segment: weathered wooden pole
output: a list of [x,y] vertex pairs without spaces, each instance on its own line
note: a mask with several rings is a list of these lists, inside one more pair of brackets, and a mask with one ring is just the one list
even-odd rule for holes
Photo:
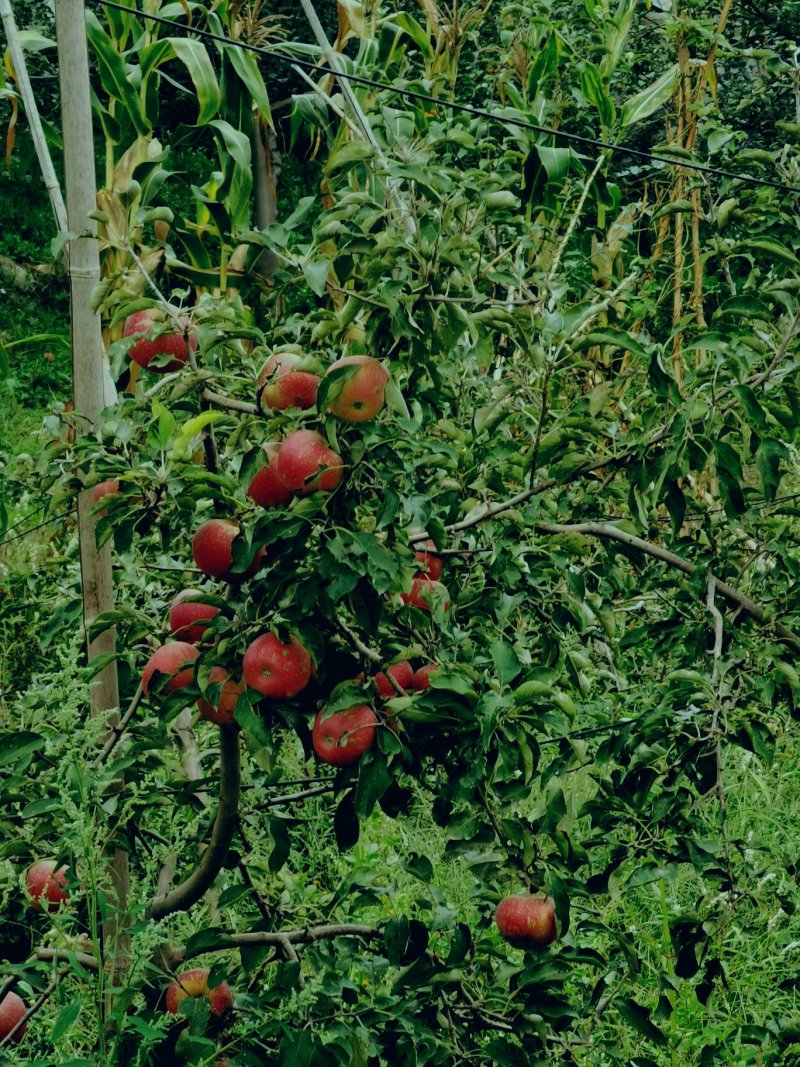
[[[84,0],[56,0],[55,10],[61,97],[68,232],[80,234],[67,244],[71,298],[71,334],[75,415],[81,427],[89,430],[98,425],[104,405],[104,353],[99,315],[92,310],[92,295],[101,278],[95,222],[89,216],[96,208],[96,185]],[[83,611],[89,661],[115,649],[115,633],[111,628],[93,640],[88,640],[88,628],[99,615],[114,609],[111,544],[97,549],[89,491],[80,494],[78,511]],[[119,695],[116,663],[112,661],[98,673],[91,686],[91,715],[104,717],[110,727],[118,718]],[[117,852],[112,860],[111,873],[117,896],[117,915],[124,913],[127,902],[128,874],[127,853]],[[114,916],[103,927],[106,950],[117,956],[123,947],[117,944],[117,922]]]

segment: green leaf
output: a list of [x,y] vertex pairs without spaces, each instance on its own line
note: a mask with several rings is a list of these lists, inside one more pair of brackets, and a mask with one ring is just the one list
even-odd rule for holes
[[597,109],[601,122],[604,127],[612,126],[616,117],[616,112],[614,104],[604,84],[599,70],[591,63],[586,63],[581,74],[581,90],[585,99]]
[[617,1008],[624,1021],[640,1034],[661,1047],[667,1047],[669,1043],[665,1035],[651,1020],[649,1011],[631,998],[625,998],[616,1002]]
[[53,1025],[50,1037],[51,1042],[55,1045],[61,1040],[72,1027],[77,1020],[81,1009],[81,1000],[76,1000],[61,1010],[56,1019]]
[[764,253],[769,259],[781,262],[796,270],[800,270],[800,259],[788,248],[779,241],[768,239],[753,239],[740,242],[735,246],[735,252],[749,252]]
[[268,123],[272,123],[271,109],[268,92],[259,68],[257,60],[254,54],[239,47],[229,46],[224,46],[223,50],[248,94],[252,99],[261,117]]
[[359,775],[355,793],[355,810],[358,816],[366,818],[371,814],[377,802],[392,782],[392,778],[387,768],[384,756],[377,749],[373,749],[362,757],[359,763]]
[[763,495],[768,500],[774,500],[782,477],[780,467],[781,461],[789,458],[789,451],[782,442],[769,438],[764,438],[759,444],[756,454],[756,463],[761,483]]
[[130,70],[114,44],[92,11],[86,10],[87,37],[94,53],[100,79],[106,92],[122,104],[133,127],[140,136],[147,137],[151,134],[151,125],[143,109]]
[[0,765],[12,762],[22,756],[27,755],[44,747],[45,739],[41,735],[26,731],[22,731],[0,735]]
[[302,268],[304,277],[312,291],[319,297],[323,296],[326,290],[326,286],[330,268],[330,261],[323,259],[318,259],[308,262],[304,262]]
[[214,69],[205,47],[201,41],[186,37],[169,38],[176,56],[185,66],[193,82],[198,100],[199,110],[197,118],[197,125],[203,125],[209,122],[220,109],[221,101],[221,94]]
[[496,639],[491,646],[491,653],[498,681],[504,687],[510,684],[520,673],[521,665],[514,649],[505,639]]
[[662,76],[645,89],[627,100],[623,105],[621,113],[621,126],[626,128],[648,117],[668,102],[674,91],[680,76],[680,70],[678,64],[673,64]]

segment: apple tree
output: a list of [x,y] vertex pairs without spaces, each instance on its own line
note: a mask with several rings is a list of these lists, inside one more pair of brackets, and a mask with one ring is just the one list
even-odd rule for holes
[[[262,116],[269,105],[238,51],[160,35],[132,12],[89,22],[106,100],[98,99],[110,155],[129,138],[125,189],[100,197],[107,271],[96,302],[108,325],[115,374],[130,385],[91,436],[67,416],[41,467],[63,501],[94,488],[98,542],[114,542],[118,606],[94,627],[115,628],[124,718],[109,736],[76,713],[70,732],[47,721],[52,695],[29,694],[25,727],[3,738],[4,826],[20,862],[53,855],[49,878],[11,900],[31,936],[21,949],[14,983],[63,998],[51,1036],[28,1032],[14,1055],[41,1061],[67,1034],[78,1063],[374,1064],[684,1062],[699,1055],[695,1021],[725,978],[733,931],[746,937],[768,893],[747,844],[730,832],[726,778],[741,757],[768,761],[795,708],[797,634],[789,538],[799,397],[794,377],[797,342],[796,252],[772,226],[781,211],[796,220],[797,200],[777,189],[671,167],[620,176],[620,155],[536,131],[544,123],[626,143],[681,92],[680,66],[639,86],[626,49],[634,7],[591,4],[572,29],[555,3],[543,14],[509,4],[491,22],[487,5],[471,4],[462,23],[427,3],[419,20],[402,6],[341,4],[338,45],[349,68],[392,88],[357,89],[369,130],[354,119],[335,77],[317,72],[290,119],[297,149],[315,150],[321,180],[276,224],[251,226],[248,84]],[[197,217],[178,219],[162,199],[179,177],[141,117],[171,62],[190,71],[201,113],[180,135],[216,144],[219,167],[194,194]],[[101,922],[115,903],[101,859],[114,846],[129,850],[133,878],[116,945],[102,943]],[[448,109],[483,32],[496,34],[497,62],[472,70],[497,116]],[[777,1057],[791,1038],[782,1023],[744,1022],[725,1036],[726,1048],[766,1047]],[[212,29],[232,32],[234,9],[187,6]],[[655,915],[632,930],[620,902],[647,894]],[[798,166],[794,148],[773,161],[782,181]],[[697,1062],[718,1062],[722,1041],[709,1037]],[[692,274],[692,227],[709,249]],[[121,77],[136,68],[143,89],[133,100]],[[103,664],[81,665],[81,686]]]

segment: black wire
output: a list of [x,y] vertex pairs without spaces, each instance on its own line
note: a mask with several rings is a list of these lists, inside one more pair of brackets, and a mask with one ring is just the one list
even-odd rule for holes
[[20,539],[23,539],[36,531],[65,518],[75,512],[76,508],[71,508],[32,527],[12,537],[0,541],[0,549],[11,543]]
[[12,525],[6,528],[5,533],[9,533],[16,529],[17,529],[31,518],[43,510],[47,505],[47,501],[43,501],[43,502],[22,518]]
[[448,110],[467,114],[493,122],[553,136],[575,144],[623,154],[646,161],[678,166],[704,174],[727,178],[758,186],[774,188],[800,196],[800,186],[793,185],[740,173],[612,143],[502,115],[464,104],[444,100],[416,90],[402,88],[351,73],[341,72],[313,62],[286,55],[280,50],[262,47],[239,41],[198,28],[181,25],[163,17],[137,11],[113,0],[96,0],[101,6],[136,15],[149,21],[167,26],[172,30],[181,30],[188,34],[240,48],[262,56],[320,73],[324,73],[368,87],[394,93],[405,98],[431,104]]

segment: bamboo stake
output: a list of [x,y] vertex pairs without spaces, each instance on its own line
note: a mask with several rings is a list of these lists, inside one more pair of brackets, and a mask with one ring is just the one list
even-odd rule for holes
[[48,148],[28,73],[25,56],[20,40],[10,0],[0,0],[0,14],[3,24],[16,79],[30,126],[35,149],[59,233],[67,233],[67,212],[60,186]]
[[[337,78],[339,87],[361,130],[365,139],[374,150],[377,163],[381,169],[387,170],[387,161],[379,143],[349,81],[344,78]],[[324,57],[330,68],[338,74],[342,73],[339,53],[335,51],[327,37],[311,0],[299,0]],[[397,184],[393,179],[387,179],[386,184],[387,192],[401,214],[406,234],[411,237],[414,233],[414,224]]]
[[[90,429],[98,425],[105,402],[104,377],[104,354],[99,317],[92,308],[92,294],[101,277],[95,223],[90,217],[96,206],[96,185],[84,0],[58,0],[56,7],[56,28],[62,108],[62,122],[68,231],[81,235],[68,242],[75,415]],[[87,633],[87,655],[90,661],[103,654],[115,652],[115,630],[109,629],[88,641],[89,626],[100,614],[113,610],[114,598],[110,543],[98,550],[96,543],[91,495],[85,490],[79,497],[78,516],[84,627]],[[112,859],[110,873],[117,899],[117,910],[104,925],[104,946],[115,956],[112,974],[124,963],[128,944],[118,917],[124,914],[127,904],[128,876],[128,854],[118,850]],[[98,673],[90,688],[90,714],[104,718],[110,730],[118,721],[119,693],[116,663],[114,659]]]

